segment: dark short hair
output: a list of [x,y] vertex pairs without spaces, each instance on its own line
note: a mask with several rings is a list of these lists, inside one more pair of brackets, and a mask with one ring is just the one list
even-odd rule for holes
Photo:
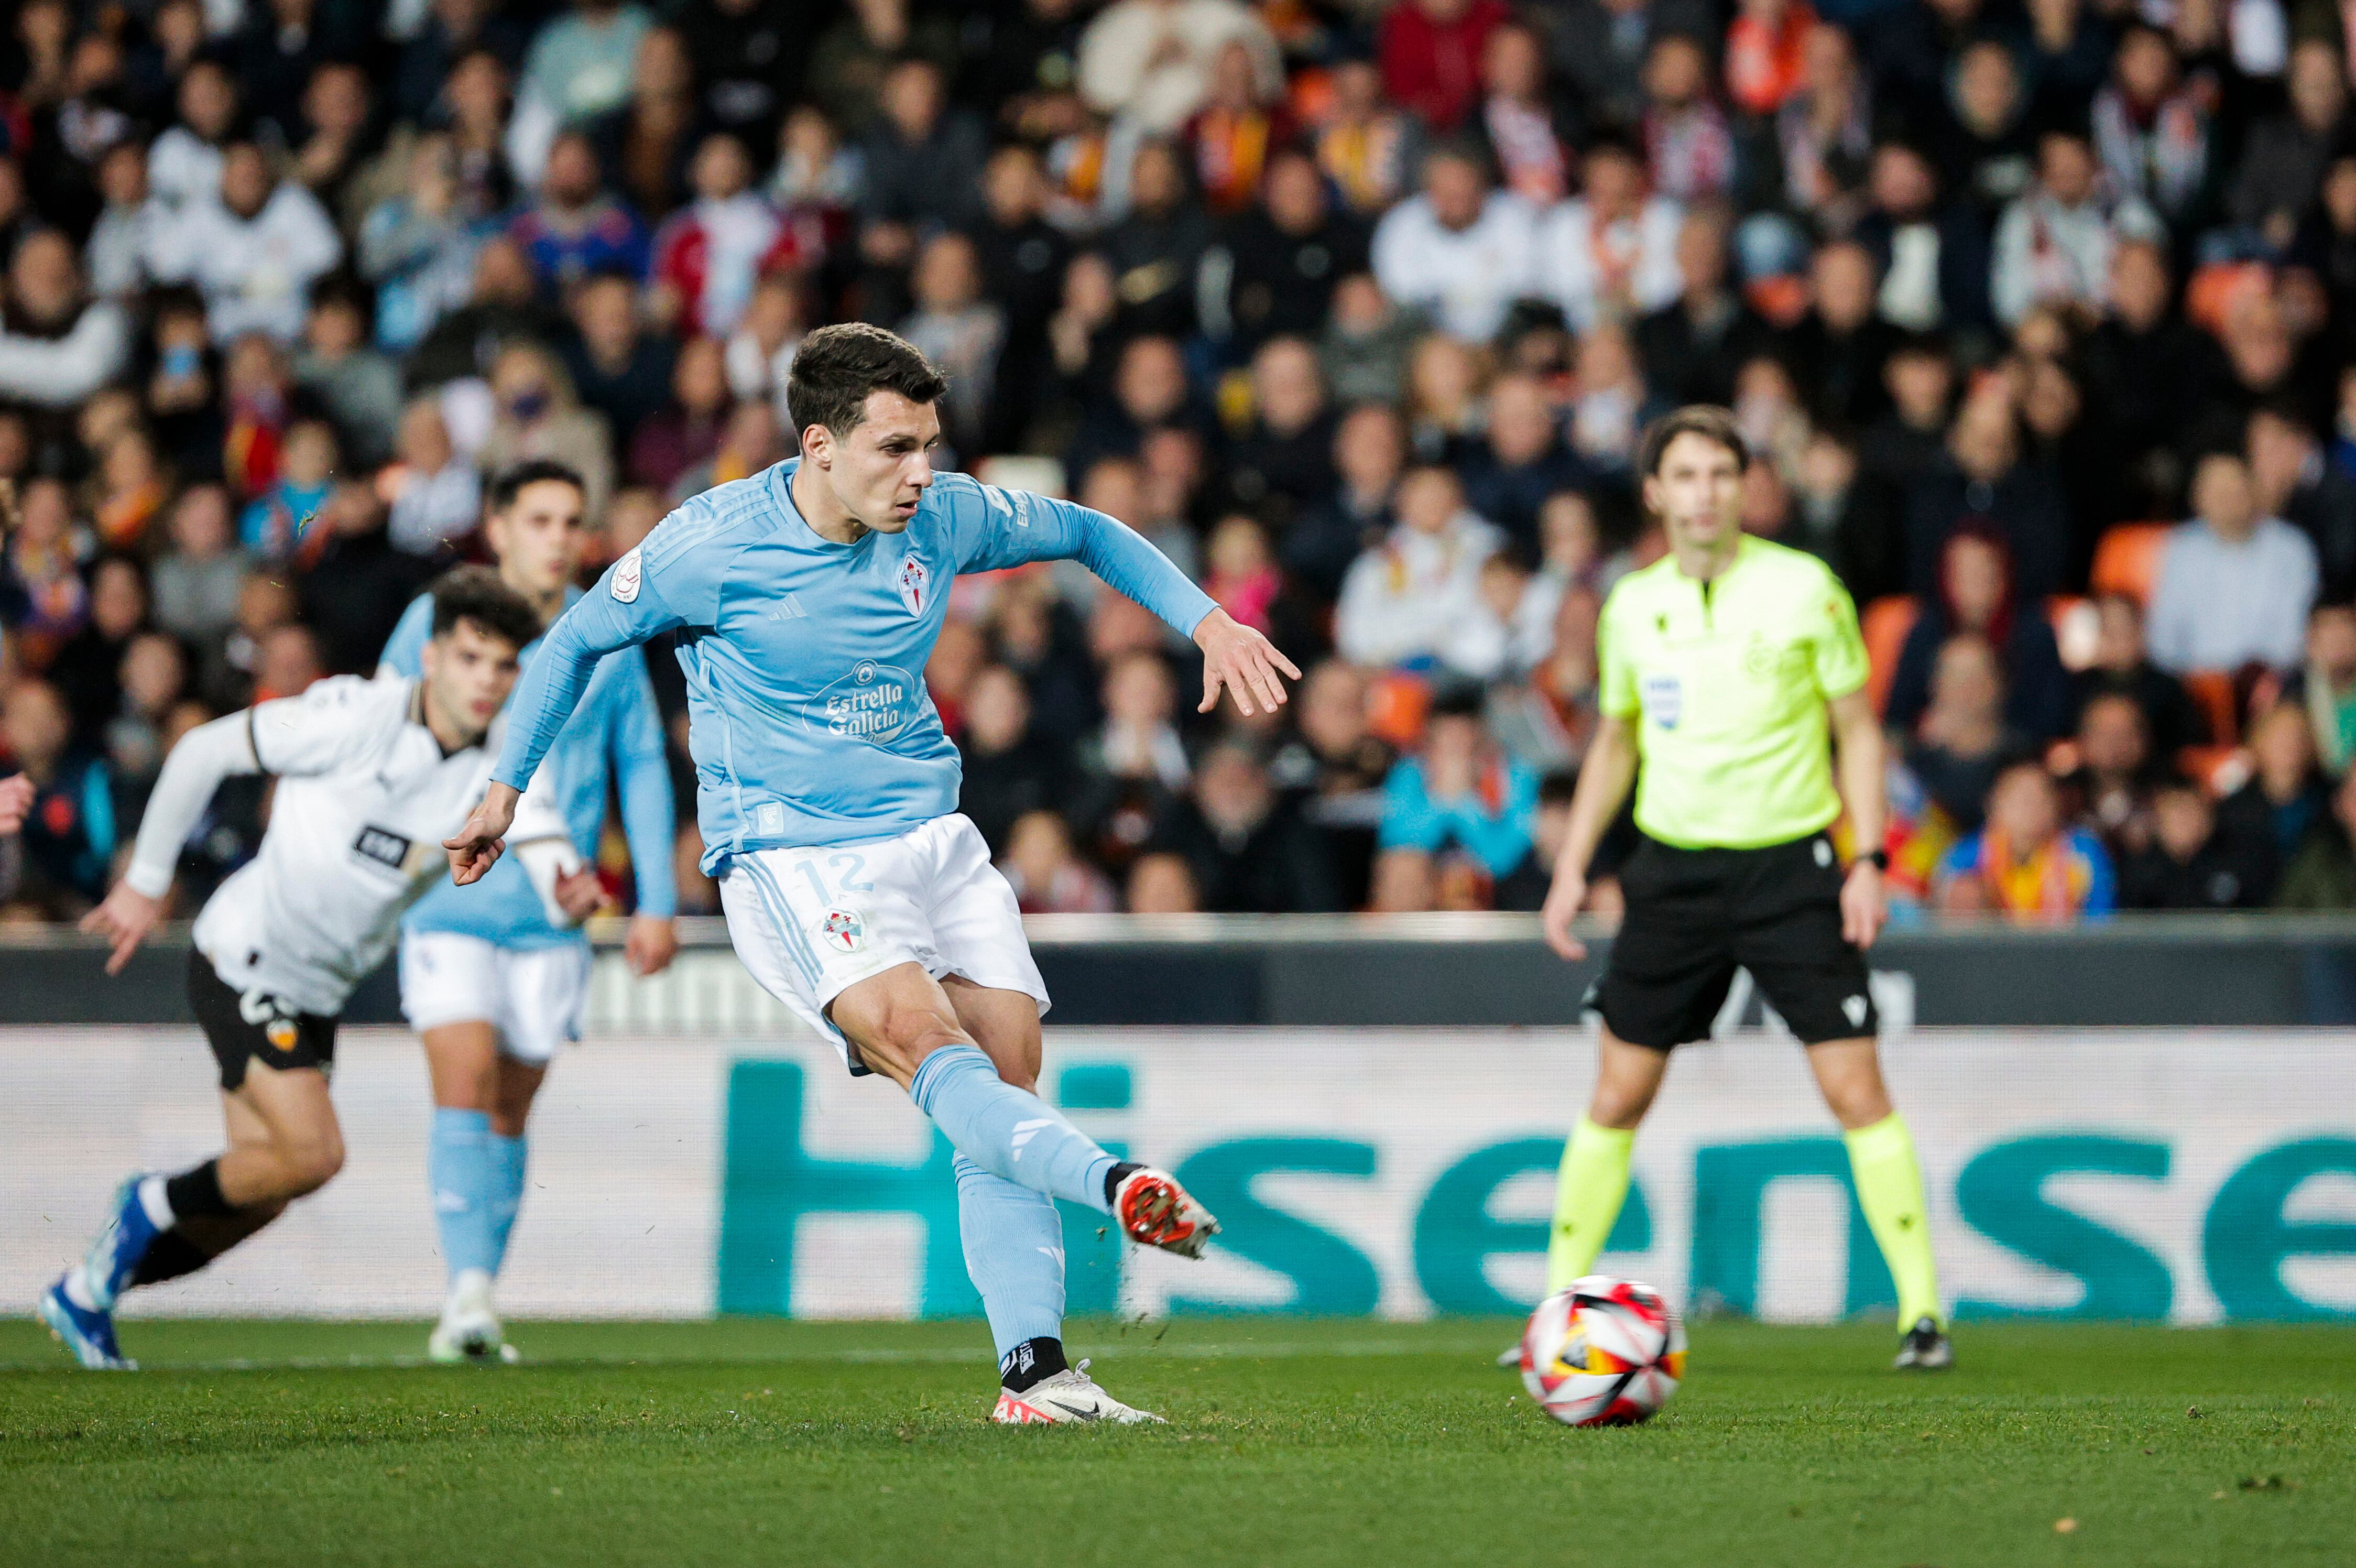
[[796,436],[813,424],[822,425],[838,437],[846,435],[862,421],[866,398],[877,391],[890,391],[923,405],[937,402],[948,390],[948,380],[916,348],[897,335],[871,324],[852,322],[820,327],[807,334],[795,355],[788,378],[787,404]]
[[532,458],[518,462],[502,470],[494,478],[488,495],[488,510],[492,513],[505,512],[513,506],[522,489],[535,483],[553,481],[571,485],[585,498],[588,491],[583,476],[570,466],[549,458]]
[[437,639],[451,634],[462,621],[472,623],[482,632],[509,642],[519,652],[540,636],[542,628],[536,610],[490,567],[474,564],[455,567],[436,579],[428,590],[434,605],[431,635]]
[[1655,420],[1645,431],[1640,451],[1638,469],[1641,478],[1656,478],[1665,449],[1677,437],[1687,434],[1698,435],[1728,450],[1734,456],[1739,471],[1747,469],[1750,460],[1748,446],[1730,410],[1714,404],[1689,404]]

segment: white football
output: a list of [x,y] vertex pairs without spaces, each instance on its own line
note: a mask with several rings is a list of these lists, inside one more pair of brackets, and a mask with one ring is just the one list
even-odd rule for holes
[[1530,1319],[1522,1340],[1520,1369],[1530,1397],[1554,1419],[1573,1426],[1625,1426],[1647,1420],[1669,1400],[1684,1375],[1687,1338],[1677,1315],[1658,1292],[1646,1284],[1591,1274],[1542,1301]]

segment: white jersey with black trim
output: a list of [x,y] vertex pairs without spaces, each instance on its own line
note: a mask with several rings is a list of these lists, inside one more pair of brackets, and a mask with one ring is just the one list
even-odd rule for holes
[[[331,1015],[397,946],[401,915],[448,869],[443,841],[457,831],[485,792],[500,736],[498,725],[478,744],[447,755],[423,721],[415,680],[339,677],[318,682],[299,697],[266,702],[192,733],[176,748],[151,809],[158,843],[144,830],[128,881],[142,893],[166,887],[187,827],[174,834],[171,819],[186,813],[190,826],[222,775],[258,770],[278,776],[268,828],[257,855],[223,883],[196,919],[193,940],[224,983],[240,991],[269,993],[305,1012]],[[546,791],[533,791],[519,805],[509,848],[564,837],[565,824]],[[179,753],[212,732],[186,760]],[[168,777],[183,760],[185,783]]]

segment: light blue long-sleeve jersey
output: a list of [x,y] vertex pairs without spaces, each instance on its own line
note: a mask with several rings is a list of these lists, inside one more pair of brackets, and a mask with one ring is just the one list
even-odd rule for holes
[[[616,783],[637,886],[638,913],[668,918],[677,912],[672,849],[676,820],[661,724],[651,682],[642,658],[633,655],[602,660],[587,679],[585,694],[548,750],[552,765],[559,769],[557,799],[576,849],[594,865],[605,817],[609,779]],[[533,949],[587,940],[582,930],[553,927],[518,856],[504,856],[481,881],[462,889],[444,878],[407,913],[404,929],[469,934],[505,948]],[[430,635],[433,607],[430,595],[409,606],[383,650],[380,662],[412,678],[422,673],[420,653]],[[522,650],[522,663],[528,671],[548,645],[546,635]],[[568,606],[584,596],[571,589]]]
[[521,789],[581,697],[601,656],[676,628],[687,682],[705,871],[715,875],[733,854],[757,849],[853,843],[889,838],[956,811],[962,768],[922,681],[956,575],[1070,557],[1182,632],[1190,634],[1214,604],[1153,546],[1115,519],[1084,508],[944,473],[935,479],[904,532],[870,532],[850,545],[823,540],[802,520],[788,493],[796,458],[760,473],[706,491],[675,510],[553,624],[517,690],[496,779]]

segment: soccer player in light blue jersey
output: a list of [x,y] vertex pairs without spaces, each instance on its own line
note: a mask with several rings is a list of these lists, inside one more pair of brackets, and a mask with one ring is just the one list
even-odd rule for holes
[[1266,639],[1232,619],[1140,536],[1105,514],[931,469],[944,380],[913,346],[877,328],[849,323],[811,331],[797,353],[787,391],[801,456],[697,497],[670,515],[553,626],[516,693],[506,746],[482,805],[448,846],[455,882],[469,884],[495,865],[519,795],[605,655],[675,629],[687,681],[705,869],[718,880],[734,946],[757,982],[841,1047],[852,1072],[880,1072],[903,1087],[957,1147],[961,1240],[1001,1357],[996,1421],[1146,1421],[1066,1363],[1061,1338],[1065,1262],[1055,1198],[1109,1213],[1130,1240],[1199,1257],[1217,1224],[1166,1173],[1117,1160],[1034,1095],[1047,995],[1024,939],[1014,897],[973,825],[957,812],[960,764],[922,682],[957,574],[1072,557],[1195,641],[1205,653],[1205,712],[1225,689],[1246,714],[1285,702],[1282,674],[1300,673]]
[[[432,1360],[448,1362],[510,1356],[491,1295],[527,1183],[526,1120],[554,1054],[578,1036],[590,978],[591,949],[581,929],[552,925],[521,865],[506,864],[472,888],[443,885],[411,909],[403,923],[400,967],[402,1011],[424,1041],[434,1102],[427,1175],[449,1281],[444,1308],[427,1347]],[[643,655],[630,649],[595,664],[579,704],[556,735],[545,759],[576,851],[593,865],[606,816],[609,781],[616,785],[638,893],[624,950],[626,962],[642,977],[666,968],[675,955],[674,808],[661,725]],[[585,550],[585,488],[579,475],[559,463],[531,459],[500,473],[491,486],[485,528],[501,578],[549,625],[582,594],[573,585]],[[432,601],[422,596],[405,614],[382,652],[381,670],[414,679],[431,627]],[[521,653],[528,666],[541,645],[537,640]]]

